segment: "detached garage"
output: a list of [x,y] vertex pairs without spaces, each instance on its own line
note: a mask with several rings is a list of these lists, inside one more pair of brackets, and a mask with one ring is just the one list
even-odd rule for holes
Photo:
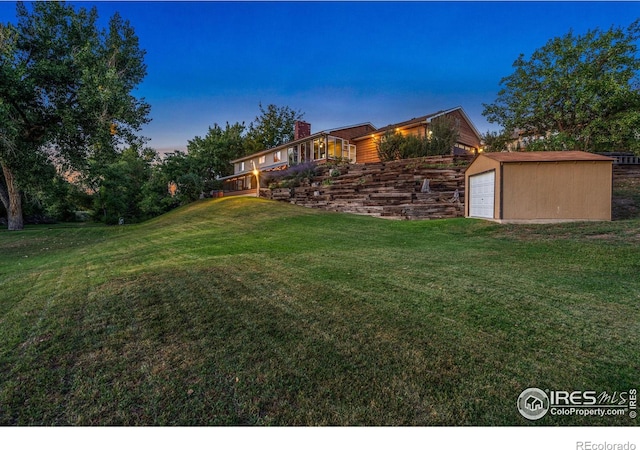
[[612,158],[579,151],[555,152],[483,153],[475,158],[465,172],[465,216],[505,222],[550,222],[592,220],[611,221],[612,173]]

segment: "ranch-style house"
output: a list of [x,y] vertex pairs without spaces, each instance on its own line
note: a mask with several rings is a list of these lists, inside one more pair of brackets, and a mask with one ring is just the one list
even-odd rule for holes
[[437,118],[445,116],[453,120],[459,131],[458,140],[451,150],[452,154],[477,154],[481,144],[481,137],[479,132],[461,107],[451,109],[430,114],[377,129],[369,122],[312,133],[310,123],[296,121],[293,140],[282,145],[268,149],[231,161],[234,167],[234,175],[222,178],[225,191],[242,191],[256,188],[256,178],[253,174],[254,169],[264,172],[284,169],[290,166],[310,161],[325,161],[338,158],[346,159],[354,163],[378,162],[377,144],[387,131],[394,131],[406,135],[429,136],[431,122]]

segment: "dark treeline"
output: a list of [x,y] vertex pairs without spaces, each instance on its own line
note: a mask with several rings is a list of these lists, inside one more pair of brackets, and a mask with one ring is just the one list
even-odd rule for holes
[[[48,170],[38,174],[39,183],[34,183],[22,190],[23,212],[26,223],[49,223],[59,221],[95,220],[109,224],[140,222],[162,214],[174,208],[208,196],[223,187],[220,178],[233,173],[232,160],[265,148],[275,146],[293,139],[293,123],[304,115],[288,107],[266,106],[259,105],[260,113],[247,127],[244,123],[226,124],[223,128],[215,123],[203,137],[197,136],[188,142],[187,151],[175,151],[161,156],[153,149],[142,146],[132,146],[106,157],[88,159],[83,171],[64,171],[61,167],[47,166]],[[6,211],[0,203],[0,221],[5,221]]]

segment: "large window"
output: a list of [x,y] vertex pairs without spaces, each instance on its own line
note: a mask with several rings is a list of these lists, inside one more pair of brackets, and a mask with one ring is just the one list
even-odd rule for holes
[[274,162],[280,162],[282,159],[282,155],[281,151],[277,151],[273,153],[273,158]]
[[316,160],[326,159],[326,146],[324,137],[322,138],[314,139],[313,142],[313,159]]
[[233,190],[241,191],[250,189],[252,183],[251,179],[256,177],[250,176],[245,176],[247,177],[242,177],[237,179],[233,184]]
[[330,136],[327,138],[328,148],[328,158],[342,158],[342,150],[343,140],[341,139]]
[[288,160],[288,164],[291,165],[297,165],[299,161],[298,151],[298,147],[292,147],[287,149]]
[[354,162],[356,154],[356,149],[355,145],[347,143],[349,141],[339,138],[330,136],[327,138],[328,150],[328,158],[342,158]]

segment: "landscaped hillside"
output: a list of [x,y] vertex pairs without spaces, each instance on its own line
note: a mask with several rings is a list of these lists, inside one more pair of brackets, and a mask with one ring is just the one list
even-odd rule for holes
[[515,407],[518,396],[526,388],[620,392],[638,387],[640,352],[640,221],[604,223],[525,226],[505,226],[465,219],[430,221],[392,221],[313,210],[254,198],[226,198],[198,202],[141,225],[117,227],[35,227],[19,233],[0,232],[0,424],[81,425],[141,424],[192,425],[258,424],[279,425],[567,425],[635,425],[638,419],[623,417],[559,417],[548,414],[534,423],[522,418]]

